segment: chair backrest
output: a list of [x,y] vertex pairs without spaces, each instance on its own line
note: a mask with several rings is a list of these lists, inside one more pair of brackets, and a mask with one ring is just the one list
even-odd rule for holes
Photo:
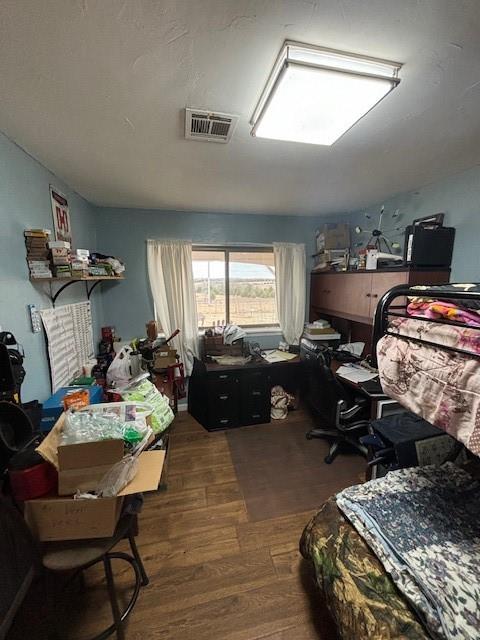
[[16,385],[8,348],[5,344],[0,343],[0,396],[5,398],[9,397],[13,398],[16,390]]
[[343,400],[345,409],[350,408],[354,403],[353,395],[342,384],[331,370],[329,365],[324,361],[319,360],[315,366],[307,367],[307,400],[311,408],[322,417],[329,422],[334,422],[337,410],[338,402]]
[[4,469],[10,458],[27,444],[33,438],[33,427],[29,418],[22,408],[12,402],[0,401],[0,470]]

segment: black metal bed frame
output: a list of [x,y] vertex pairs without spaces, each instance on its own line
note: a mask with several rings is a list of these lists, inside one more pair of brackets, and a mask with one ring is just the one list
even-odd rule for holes
[[468,325],[446,319],[433,319],[411,315],[406,312],[406,304],[393,305],[394,300],[401,297],[415,297],[430,298],[434,300],[449,301],[476,300],[480,302],[480,292],[464,291],[457,289],[447,289],[439,288],[434,285],[428,285],[423,289],[402,285],[398,285],[386,292],[380,300],[377,306],[374,320],[371,357],[373,366],[377,367],[377,345],[381,337],[385,335],[392,335],[404,341],[428,345],[445,351],[459,353],[470,358],[480,359],[480,354],[476,354],[466,350],[444,345],[419,338],[404,336],[389,329],[389,317],[396,317],[412,319],[424,322],[453,325],[459,327],[467,327]]

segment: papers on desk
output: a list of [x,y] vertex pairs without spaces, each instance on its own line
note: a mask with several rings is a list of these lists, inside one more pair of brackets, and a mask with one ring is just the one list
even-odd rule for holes
[[336,370],[336,374],[340,377],[355,383],[361,383],[376,378],[378,375],[378,373],[372,372],[363,367],[359,365],[353,364],[347,364],[341,366]]
[[354,342],[350,343],[341,344],[338,348],[339,351],[344,351],[352,354],[359,357],[362,355],[365,344],[364,342]]
[[266,361],[270,363],[274,363],[292,360],[297,357],[297,354],[281,351],[277,349],[273,350],[264,351],[265,355],[263,356]]

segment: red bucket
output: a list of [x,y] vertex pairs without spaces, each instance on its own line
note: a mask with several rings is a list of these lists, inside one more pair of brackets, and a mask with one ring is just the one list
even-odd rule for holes
[[18,501],[24,501],[36,498],[47,494],[56,490],[57,480],[57,471],[49,462],[43,462],[22,470],[9,469],[9,475],[13,497]]

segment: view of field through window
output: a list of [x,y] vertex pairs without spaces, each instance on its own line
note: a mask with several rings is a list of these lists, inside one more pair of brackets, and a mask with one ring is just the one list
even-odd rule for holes
[[[211,327],[218,324],[222,325],[228,322],[241,326],[264,325],[278,325],[275,294],[275,274],[273,252],[229,251],[229,291],[226,293],[226,280],[225,276],[226,254],[224,250],[193,250],[193,270],[198,314],[200,327]],[[226,299],[228,293],[230,312],[228,319]]]

